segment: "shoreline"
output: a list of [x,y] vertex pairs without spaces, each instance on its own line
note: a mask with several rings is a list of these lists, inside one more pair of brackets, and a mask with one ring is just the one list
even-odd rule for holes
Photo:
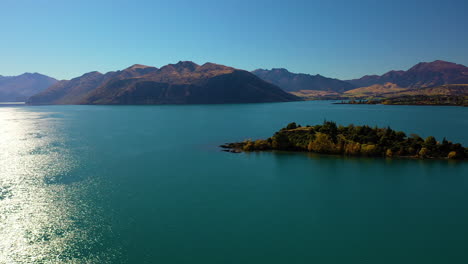
[[275,149],[267,150],[262,150],[246,151],[240,148],[229,147],[229,144],[237,144],[235,143],[227,143],[218,146],[222,149],[220,151],[234,154],[249,153],[280,153],[291,154],[295,153],[300,154],[306,154],[317,155],[327,157],[348,158],[363,159],[361,158],[374,159],[401,160],[415,160],[424,161],[428,160],[437,161],[450,161],[459,162],[468,161],[467,159],[450,159],[446,157],[439,157],[441,158],[433,157],[429,157],[423,158],[416,156],[397,156],[395,155],[391,157],[383,156],[375,156],[355,155],[333,154],[306,151],[304,150],[273,150]]
[[319,154],[343,156],[364,157],[380,157],[410,159],[431,160],[468,160],[468,148],[466,148],[459,143],[454,143],[443,138],[443,141],[438,141],[432,136],[428,136],[425,140],[416,134],[408,136],[403,131],[396,131],[388,127],[384,128],[365,126],[355,126],[351,124],[347,126],[338,125],[334,122],[329,121],[325,121],[322,125],[307,126],[303,127],[293,122],[278,131],[271,137],[266,139],[248,140],[241,142],[227,143],[219,146],[226,152],[234,153],[249,152],[274,151],[305,152]]

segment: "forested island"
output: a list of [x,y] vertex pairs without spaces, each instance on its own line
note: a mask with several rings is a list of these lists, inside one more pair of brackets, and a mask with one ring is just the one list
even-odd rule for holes
[[352,156],[385,157],[401,157],[425,159],[455,159],[464,160],[468,159],[468,149],[457,143],[452,143],[444,138],[441,142],[437,141],[432,135],[424,139],[414,133],[408,136],[403,132],[394,130],[389,127],[385,128],[371,127],[366,125],[362,126],[349,125],[345,126],[338,125],[334,122],[330,121],[325,121],[320,125],[302,127],[293,122],[288,125],[277,132],[271,137],[267,139],[251,140],[235,143],[230,143],[220,146],[230,152],[247,152],[277,150],[285,151],[308,152]]

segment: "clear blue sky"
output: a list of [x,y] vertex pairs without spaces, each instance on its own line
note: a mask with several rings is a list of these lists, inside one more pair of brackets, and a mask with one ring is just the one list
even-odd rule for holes
[[358,1],[318,0],[260,1],[232,0],[228,1],[188,0],[145,1],[119,0],[1,0],[0,5],[0,75],[15,75],[25,72],[39,72],[61,79],[68,79],[93,70],[104,72],[121,69],[136,63],[151,65],[158,67],[181,60],[191,60],[197,63],[214,62],[248,70],[263,68],[283,67],[293,71],[345,79],[360,77],[366,74],[381,74],[392,69],[406,69],[421,61],[446,60],[468,65],[468,1],[400,0],[387,1],[369,0]]

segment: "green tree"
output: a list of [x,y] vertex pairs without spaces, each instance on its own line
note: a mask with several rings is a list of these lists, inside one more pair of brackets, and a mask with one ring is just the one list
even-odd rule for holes
[[338,133],[338,129],[336,123],[331,121],[325,121],[319,131],[322,133],[329,135],[333,141],[336,141],[336,138]]
[[276,133],[272,138],[272,147],[273,149],[284,150],[291,148],[291,144],[292,145],[289,139],[285,134],[280,132],[281,133]]
[[437,145],[437,141],[436,140],[433,136],[430,136],[426,138],[424,142],[425,147],[431,147],[431,148]]
[[286,128],[288,130],[296,129],[298,127],[296,123],[294,122],[290,123],[289,123]]

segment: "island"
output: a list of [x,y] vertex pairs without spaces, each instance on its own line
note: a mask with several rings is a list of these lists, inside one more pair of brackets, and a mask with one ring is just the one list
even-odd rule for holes
[[432,135],[424,139],[414,133],[408,136],[403,132],[394,130],[389,127],[384,128],[372,127],[366,125],[362,126],[349,125],[347,126],[338,125],[334,122],[325,120],[323,124],[311,126],[300,126],[293,122],[281,129],[268,139],[250,140],[245,140],[244,142],[230,143],[219,146],[229,152],[242,152],[265,151],[277,150],[282,151],[305,152],[351,156],[416,158],[421,159],[445,159],[468,160],[468,148],[463,147],[460,143],[453,143],[444,138],[441,142],[437,141]]

